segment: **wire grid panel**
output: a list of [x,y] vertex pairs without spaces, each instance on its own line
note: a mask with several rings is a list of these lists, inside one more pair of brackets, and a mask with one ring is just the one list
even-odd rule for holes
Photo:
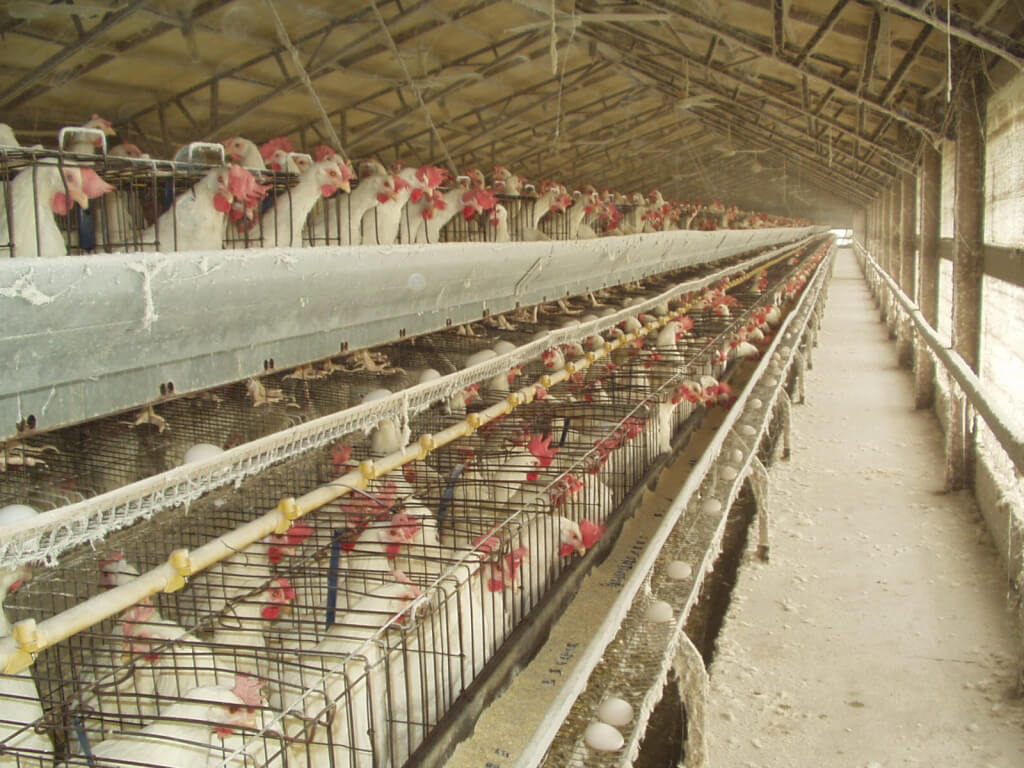
[[[824,298],[823,286],[828,264],[820,268],[817,281],[808,289],[795,318],[786,324],[786,345],[779,339],[769,367],[766,360],[753,385],[762,405],[758,409],[748,404],[725,440],[716,465],[703,476],[701,487],[661,548],[642,589],[641,599],[636,600],[593,672],[547,752],[542,765],[563,766],[630,765],[636,759],[650,713],[660,699],[686,618],[698,597],[703,575],[713,567],[728,511],[739,494],[755,456],[765,451],[765,437],[775,416],[775,404],[796,355],[797,338],[802,336],[816,307]],[[614,695],[633,703],[637,715],[626,734],[626,747],[610,753],[600,753],[586,746],[582,734],[595,717],[602,700]],[[674,620],[664,624],[652,623],[646,616],[647,607],[657,598],[670,603]],[[667,576],[667,564],[676,560],[694,564],[691,575],[681,581]],[[734,463],[735,473],[719,473],[717,464]],[[717,500],[720,504],[708,507],[704,500]],[[733,456],[737,450],[742,457],[738,463]]]
[[[2,561],[12,563],[43,559],[52,562],[65,548],[101,537],[105,533],[162,509],[191,503],[210,488],[250,476],[275,463],[333,441],[350,432],[371,429],[383,419],[418,413],[482,380],[491,379],[517,365],[538,357],[550,347],[582,341],[640,312],[647,311],[684,292],[699,290],[714,284],[737,268],[728,267],[676,286],[655,297],[632,304],[627,308],[571,327],[551,330],[542,337],[487,361],[443,376],[438,380],[422,383],[380,400],[352,407],[342,412],[324,416],[235,448],[216,458],[167,471],[152,478],[39,516],[31,525],[14,526],[2,543]],[[769,251],[743,266],[770,259],[778,251]]]

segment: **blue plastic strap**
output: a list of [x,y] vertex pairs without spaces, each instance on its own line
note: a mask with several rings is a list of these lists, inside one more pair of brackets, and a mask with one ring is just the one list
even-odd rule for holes
[[326,629],[328,629],[335,623],[337,603],[337,593],[342,537],[345,529],[336,529],[332,539],[329,563],[326,620]]
[[563,426],[561,436],[559,442],[559,447],[563,446],[567,438],[570,427],[571,421],[567,416],[563,422]]
[[73,716],[72,723],[76,737],[83,752],[90,766],[96,765],[94,756],[86,733],[79,716]]
[[438,510],[437,517],[438,523],[442,522],[446,516],[449,505],[453,497],[455,485],[468,464],[462,463],[456,465],[449,476],[447,484],[442,494]]

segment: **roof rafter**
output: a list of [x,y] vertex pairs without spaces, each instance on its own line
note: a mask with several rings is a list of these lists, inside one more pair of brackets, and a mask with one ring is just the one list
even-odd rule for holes
[[816,71],[805,61],[803,66],[797,67],[789,57],[783,54],[774,55],[770,46],[748,33],[721,23],[714,22],[666,0],[642,0],[643,5],[669,12],[695,25],[718,34],[722,37],[776,62],[788,70],[799,72],[805,72],[812,78],[833,87],[850,98],[883,115],[888,115],[924,133],[933,139],[937,137],[939,126],[931,124],[924,118],[904,112],[898,112],[872,99],[866,94],[860,94],[854,89],[850,89],[839,80]]
[[0,95],[0,107],[7,107],[18,97],[25,93],[66,61],[82,50],[87,43],[106,33],[112,28],[128,18],[141,6],[150,0],[132,0],[128,4],[111,13],[106,14],[98,24],[40,64],[33,72],[17,81]]
[[802,67],[807,59],[815,50],[822,40],[834,27],[840,15],[850,1],[851,0],[838,0],[822,23],[815,31],[795,59],[794,63],[798,68]]

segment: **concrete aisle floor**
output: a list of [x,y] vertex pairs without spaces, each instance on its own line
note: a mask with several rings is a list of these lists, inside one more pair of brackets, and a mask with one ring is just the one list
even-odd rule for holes
[[771,473],[772,537],[771,562],[763,565],[747,551],[711,670],[710,751],[712,768],[780,768],[928,766],[1018,768],[1024,764],[1024,702],[1014,696],[1016,640],[1007,606],[1008,581],[967,494],[943,494],[942,437],[933,414],[913,410],[911,375],[897,366],[895,345],[889,341],[851,251],[841,251],[835,269],[820,340],[807,381],[807,405],[794,407],[793,460],[776,464]]

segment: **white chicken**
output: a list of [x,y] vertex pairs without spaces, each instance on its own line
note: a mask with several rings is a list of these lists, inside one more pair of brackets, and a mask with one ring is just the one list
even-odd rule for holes
[[67,255],[67,243],[53,215],[66,216],[70,211],[73,203],[78,203],[83,209],[88,208],[89,198],[83,186],[83,169],[66,166],[62,168],[45,161],[18,173],[8,187],[10,214],[14,225],[8,220],[8,205],[0,206],[0,248],[8,245],[10,257],[50,257]]
[[258,721],[253,709],[257,705],[252,699],[238,694],[239,684],[234,690],[222,686],[194,688],[186,694],[186,699],[168,707],[158,720],[136,733],[126,733],[113,738],[109,738],[91,747],[94,757],[104,762],[117,760],[167,768],[204,768],[211,764],[212,752],[222,750],[224,741],[233,735],[239,727],[256,728]]
[[161,215],[155,224],[144,231],[141,238],[144,250],[158,250],[163,252],[207,250],[216,250],[222,248],[226,217],[236,198],[246,200],[258,196],[257,189],[261,189],[250,172],[236,164],[213,168],[189,190],[179,195],[171,208]]
[[266,168],[263,156],[259,147],[252,141],[240,136],[235,136],[222,142],[227,156],[231,161],[249,169],[262,170]]
[[339,156],[329,156],[315,163],[308,169],[299,175],[298,184],[287,193],[280,195],[272,208],[263,215],[261,222],[263,242],[266,247],[294,247],[302,245],[302,235],[306,220],[317,201],[322,197],[329,197],[340,189],[346,192],[350,191],[350,181],[353,175],[348,165]]
[[[400,648],[392,661],[385,645],[372,640],[383,628],[423,592],[406,580],[403,573],[395,572],[392,581],[375,588],[339,617],[316,647],[302,652],[287,668],[281,684],[285,734],[297,740],[291,751],[295,765],[324,765],[339,764],[370,768],[403,765],[409,750],[400,748],[408,734],[409,720],[420,721],[418,702],[409,700],[407,692],[417,697],[420,690],[415,654],[409,654],[407,663],[403,663]],[[302,742],[307,725],[326,721],[330,723],[330,736],[321,732],[318,725],[309,745]]]

